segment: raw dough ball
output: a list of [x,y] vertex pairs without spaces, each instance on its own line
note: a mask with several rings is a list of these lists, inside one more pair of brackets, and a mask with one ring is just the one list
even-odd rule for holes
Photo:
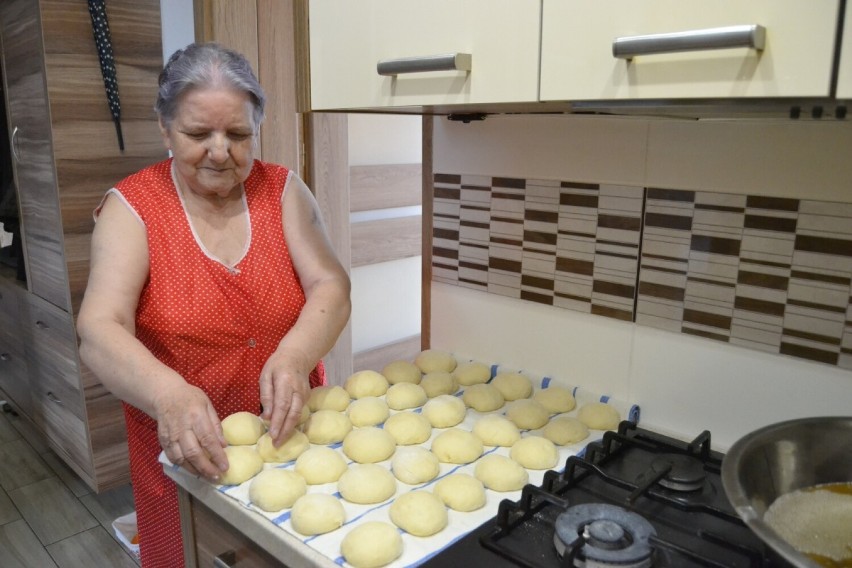
[[299,498],[292,507],[290,519],[293,529],[300,534],[308,536],[327,533],[340,527],[345,521],[345,512],[343,506],[337,498],[331,495],[322,493],[309,493]]
[[458,425],[464,420],[466,412],[465,404],[458,398],[452,395],[444,394],[446,395],[440,395],[428,401],[423,407],[422,413],[434,428],[446,428]]
[[458,386],[453,375],[447,372],[439,371],[434,371],[423,376],[420,385],[430,399],[443,394],[453,394],[458,390]]
[[490,384],[496,387],[501,393],[506,401],[511,401],[530,397],[533,389],[531,380],[522,374],[513,372],[504,372],[496,375]]
[[250,412],[236,412],[223,419],[221,424],[226,441],[231,445],[254,445],[260,437],[265,431],[265,427],[260,417]]
[[396,527],[388,523],[377,521],[369,521],[357,526],[348,533],[341,542],[340,551],[346,562],[355,568],[377,568],[388,564],[400,556],[403,550],[403,541]]
[[342,441],[352,428],[352,424],[349,418],[344,414],[340,412],[331,410],[319,410],[311,414],[303,429],[308,438],[311,443],[316,444],[324,445],[336,443]]
[[438,435],[433,441],[431,447],[432,451],[442,463],[464,464],[471,463],[481,456],[484,450],[483,445],[479,438],[472,433],[461,429],[454,428],[445,431]]
[[537,436],[530,436],[520,440],[513,445],[510,450],[510,457],[524,467],[530,469],[540,470],[549,469],[556,465],[559,458],[558,451],[553,442],[545,438]]
[[457,364],[456,360],[452,354],[443,351],[431,349],[427,349],[418,354],[413,363],[420,369],[423,374],[427,374],[432,372],[439,371],[450,373],[456,368]]
[[480,362],[468,362],[460,365],[456,368],[453,374],[458,384],[462,386],[468,386],[485,383],[491,378],[491,374],[490,367]]
[[398,360],[387,364],[382,370],[381,374],[385,377],[390,384],[407,383],[412,383],[416,384],[420,382],[421,378],[421,370],[413,363],[402,360]]
[[431,437],[432,428],[431,424],[427,418],[421,414],[412,412],[399,412],[389,417],[384,424],[383,429],[392,435],[398,445],[410,445],[423,443]]
[[285,469],[275,468],[264,470],[257,474],[251,482],[249,488],[249,498],[254,505],[267,512],[273,512],[292,507],[297,499],[306,494],[307,485],[303,477],[296,473]]
[[426,403],[428,399],[426,392],[420,385],[411,383],[401,383],[391,386],[388,390],[386,396],[387,406],[395,410],[402,410],[419,407]]
[[227,446],[224,449],[229,465],[227,472],[222,473],[219,482],[223,485],[238,485],[253,477],[261,471],[263,467],[263,460],[255,449],[249,446]]
[[512,402],[509,407],[506,413],[507,418],[513,422],[519,428],[529,430],[535,430],[541,428],[547,424],[551,415],[546,408],[540,403],[530,399],[521,399]]
[[296,459],[295,471],[301,475],[309,485],[318,485],[337,481],[347,468],[346,461],[339,453],[332,449],[324,446],[309,448]]
[[528,483],[528,473],[521,465],[512,459],[501,455],[491,454],[480,459],[476,464],[474,474],[487,488],[500,492],[514,491],[522,489]]
[[399,448],[392,460],[391,465],[392,470],[397,479],[409,485],[416,485],[430,481],[438,475],[440,470],[440,464],[438,458],[430,451],[421,446]]
[[456,473],[447,476],[438,481],[434,488],[434,494],[440,498],[447,507],[460,512],[469,512],[483,507],[486,502],[486,496],[482,482],[471,475],[460,473]]
[[490,446],[497,446],[510,447],[521,438],[518,427],[508,419],[502,416],[494,414],[482,416],[474,425],[473,432],[484,444]]
[[351,399],[349,394],[343,387],[336,385],[323,385],[311,389],[308,401],[308,406],[310,411],[315,412],[319,410],[333,410],[341,412],[345,411],[349,404]]
[[583,440],[588,437],[589,433],[588,427],[576,418],[564,416],[552,419],[544,428],[542,432],[543,436],[558,445],[566,445],[575,443]]
[[309,406],[306,404],[302,406],[302,407],[298,424],[300,426],[304,424],[310,418],[311,412]]
[[302,431],[294,430],[289,438],[280,446],[276,448],[272,442],[271,436],[267,433],[261,436],[257,444],[257,450],[262,459],[266,462],[275,463],[284,463],[294,460],[311,446],[307,437]]
[[346,379],[344,386],[345,389],[353,399],[358,399],[370,396],[378,397],[384,395],[388,388],[388,382],[386,378],[378,372],[370,370],[363,370],[355,373]]
[[397,498],[390,507],[389,512],[391,521],[400,528],[413,535],[425,537],[433,535],[445,528],[448,522],[448,516],[446,507],[440,499],[431,493],[424,491],[414,491],[404,494]]
[[489,412],[501,408],[505,402],[503,395],[496,387],[490,384],[479,384],[468,387],[463,393],[462,398],[465,404],[469,407],[480,412]]
[[613,430],[617,429],[620,418],[619,412],[613,406],[600,402],[589,403],[581,407],[577,414],[577,418],[587,426],[592,429],[605,430]]
[[570,389],[556,386],[552,386],[548,388],[536,391],[533,396],[534,400],[540,403],[552,414],[568,412],[574,409],[576,405],[575,399]]
[[357,463],[374,463],[388,459],[394,452],[396,445],[394,437],[383,429],[375,427],[366,427],[353,430],[344,438],[342,447],[344,454]]
[[359,427],[372,426],[383,423],[388,418],[390,413],[387,402],[377,397],[365,397],[351,402],[347,411],[347,414],[353,426]]
[[376,464],[353,464],[343,473],[338,481],[338,490],[343,498],[350,502],[358,504],[373,504],[385,501],[393,496],[397,488],[396,480],[387,468]]

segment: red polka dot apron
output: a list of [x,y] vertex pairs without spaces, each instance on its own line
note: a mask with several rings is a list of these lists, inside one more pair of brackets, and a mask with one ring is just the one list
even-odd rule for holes
[[[178,372],[187,382],[205,390],[220,418],[242,410],[260,414],[259,375],[266,361],[295,322],[306,300],[290,257],[282,226],[282,197],[295,176],[285,168],[256,160],[244,186],[251,235],[243,257],[231,268],[212,256],[195,236],[172,177],[172,159],[147,168],[121,181],[114,190],[130,207],[146,227],[150,267],[149,279],[141,294],[136,317],[137,338],[162,362]],[[184,566],[183,551],[175,484],[164,475],[158,460],[160,450],[156,422],[140,410],[125,403],[132,483],[136,508],[143,568],[175,568]],[[312,387],[326,382],[322,363],[309,376]]]

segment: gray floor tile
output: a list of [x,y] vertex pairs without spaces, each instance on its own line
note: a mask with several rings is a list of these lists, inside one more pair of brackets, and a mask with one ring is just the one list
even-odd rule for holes
[[52,544],[80,532],[98,526],[98,522],[64,484],[55,476],[8,492],[9,496],[39,539],[45,545]]
[[22,518],[21,515],[5,491],[6,490],[0,489],[0,526]]
[[14,440],[22,437],[6,417],[5,413],[0,413],[0,443]]
[[54,476],[46,464],[25,439],[18,439],[0,444],[0,486],[8,492],[23,486]]
[[48,551],[60,568],[137,568],[136,562],[122,549],[116,546],[116,543],[102,527],[99,526],[69,537],[46,547]]
[[91,488],[77,476],[71,468],[55,454],[52,450],[48,450],[40,455],[50,468],[63,482],[72,492],[75,496],[80,497],[88,494],[92,492]]
[[13,416],[9,414],[5,414],[10,423],[27,442],[32,446],[36,453],[40,454],[50,450],[42,434],[36,430],[30,422],[18,416]]
[[130,513],[134,510],[134,505],[132,491],[131,487],[128,485],[98,494],[93,493],[80,497],[80,501],[108,532],[112,533],[112,522],[120,516]]
[[3,568],[57,568],[55,563],[40,542],[36,536],[24,520],[20,520],[0,526],[0,556]]

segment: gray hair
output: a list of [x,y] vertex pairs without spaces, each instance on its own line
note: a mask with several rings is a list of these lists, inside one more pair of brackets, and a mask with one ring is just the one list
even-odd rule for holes
[[248,61],[242,54],[213,42],[191,44],[184,48],[176,51],[169,59],[159,76],[159,89],[154,109],[167,129],[175,117],[180,98],[184,93],[193,89],[217,86],[227,86],[247,93],[252,101],[254,127],[258,129],[264,117],[265,95]]

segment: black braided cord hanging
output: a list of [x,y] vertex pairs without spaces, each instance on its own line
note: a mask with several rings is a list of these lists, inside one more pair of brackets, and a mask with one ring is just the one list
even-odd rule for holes
[[116,71],[110,32],[106,11],[105,0],[88,0],[88,7],[91,18],[94,38],[97,49],[106,95],[118,138],[119,149],[124,152],[124,144],[121,126],[121,111]]

